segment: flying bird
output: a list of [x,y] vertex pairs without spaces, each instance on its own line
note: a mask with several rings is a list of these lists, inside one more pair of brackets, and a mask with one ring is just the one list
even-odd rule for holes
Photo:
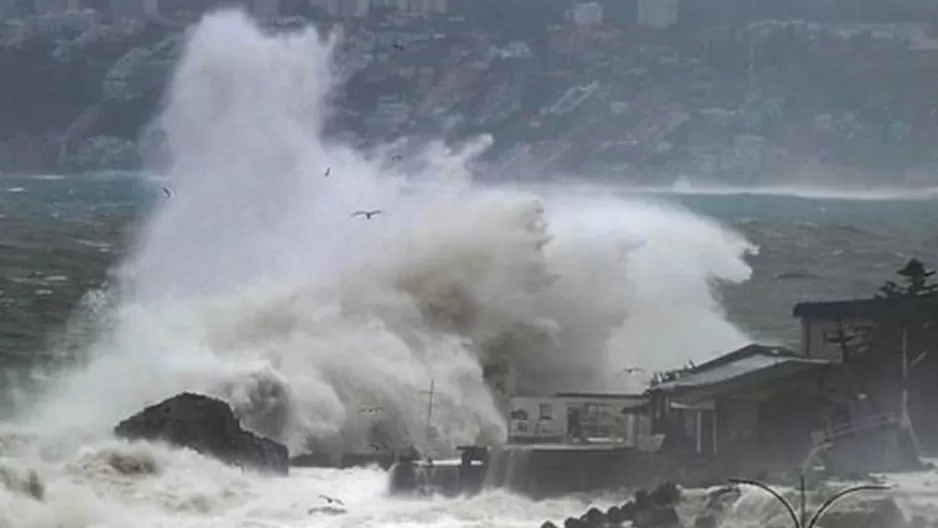
[[344,504],[341,500],[321,494],[320,493],[319,497],[325,500],[329,505],[336,504],[340,506],[344,506]]
[[405,47],[402,43],[398,42],[393,45],[394,49],[399,50],[403,50]]
[[331,167],[328,167],[325,172],[324,175],[324,177],[329,177],[331,173]]
[[645,370],[639,367],[629,367],[624,369],[624,373],[625,372],[629,374],[635,374],[641,372],[645,372]]
[[171,190],[168,187],[164,186],[162,188],[163,193],[165,194],[167,198],[171,198],[173,194]]
[[368,211],[364,210],[359,210],[349,215],[352,217],[364,216],[369,220],[373,218],[374,216],[384,214],[384,211],[380,210],[372,210]]

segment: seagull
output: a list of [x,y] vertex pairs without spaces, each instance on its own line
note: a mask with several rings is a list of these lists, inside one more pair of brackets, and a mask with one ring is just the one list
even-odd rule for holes
[[403,44],[398,42],[393,45],[394,49],[398,50],[402,50],[406,47]]
[[363,216],[370,220],[377,215],[385,214],[382,210],[373,210],[369,211],[363,210],[359,210],[350,215],[352,217]]
[[324,177],[329,177],[331,173],[331,167],[328,167],[325,172],[324,175]]
[[629,367],[622,370],[625,372],[629,374],[635,374],[640,372],[644,372],[646,371],[642,368],[638,367]]
[[168,187],[164,186],[162,188],[163,193],[165,194],[167,198],[171,198],[173,194],[171,190]]
[[319,497],[325,500],[329,505],[336,504],[340,506],[344,506],[344,504],[341,500],[321,494],[320,493]]

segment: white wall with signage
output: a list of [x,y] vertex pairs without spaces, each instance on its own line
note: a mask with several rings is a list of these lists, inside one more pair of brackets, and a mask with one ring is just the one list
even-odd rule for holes
[[555,398],[516,397],[511,399],[509,413],[509,438],[532,441],[562,438],[567,435],[567,413],[565,403]]
[[516,397],[511,399],[509,407],[509,440],[524,442],[551,442],[605,444],[616,444],[629,447],[637,447],[642,444],[643,436],[650,435],[650,417],[637,413],[635,406],[618,398],[585,397]]

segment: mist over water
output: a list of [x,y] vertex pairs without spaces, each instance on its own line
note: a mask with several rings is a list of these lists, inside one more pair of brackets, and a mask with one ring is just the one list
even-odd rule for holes
[[[333,90],[341,89],[329,39],[311,31],[268,36],[239,12],[209,15],[190,35],[161,119],[173,160],[164,177],[175,193],[147,218],[111,292],[116,306],[101,323],[100,336],[86,351],[86,365],[57,377],[40,402],[23,412],[21,429],[44,440],[36,447],[15,451],[24,467],[39,468],[54,498],[82,485],[97,491],[93,503],[108,511],[107,522],[185,511],[186,524],[261,495],[271,484],[185,453],[106,440],[112,425],[145,405],[188,389],[227,399],[251,428],[286,442],[294,454],[313,448],[331,452],[368,449],[377,422],[387,445],[444,451],[457,443],[502,441],[506,428],[483,378],[483,365],[505,360],[515,365],[519,393],[641,390],[644,379],[627,377],[625,368],[665,369],[705,358],[747,343],[746,335],[727,321],[713,290],[718,283],[746,281],[751,271],[744,257],[756,249],[739,235],[707,219],[661,203],[622,199],[603,192],[575,194],[546,187],[532,192],[473,184],[468,164],[486,139],[461,150],[433,144],[419,155],[420,171],[403,171],[392,146],[365,153],[321,137]],[[58,506],[39,507],[0,489],[0,498],[44,522],[16,522],[16,526],[71,526]],[[306,497],[277,512],[239,511],[238,519],[300,515],[322,475],[298,483]],[[426,392],[432,379],[436,389],[433,434],[425,434]],[[360,208],[386,211],[370,220],[350,216]]]

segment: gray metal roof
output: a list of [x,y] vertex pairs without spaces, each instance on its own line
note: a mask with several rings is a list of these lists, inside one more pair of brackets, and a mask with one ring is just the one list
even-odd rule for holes
[[[781,367],[785,373],[790,373],[799,367],[828,364],[830,362],[825,360],[755,354],[713,368],[689,374],[678,379],[658,384],[652,389],[668,392],[683,389],[693,389],[720,384],[760,372]],[[795,367],[794,369],[783,367]]]

